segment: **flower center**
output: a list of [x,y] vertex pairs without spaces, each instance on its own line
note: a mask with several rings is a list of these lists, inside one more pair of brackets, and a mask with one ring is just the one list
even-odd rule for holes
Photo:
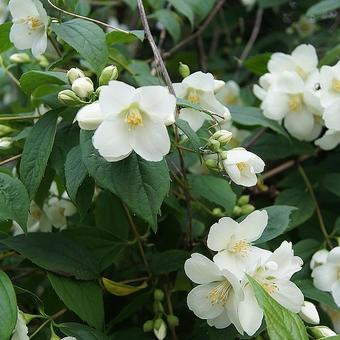
[[236,96],[232,94],[227,94],[224,99],[225,99],[225,103],[228,104],[236,104],[238,100],[237,96]]
[[236,242],[232,244],[232,245],[228,250],[233,253],[239,254],[239,255],[244,257],[248,255],[251,245],[248,241],[244,240],[240,240]]
[[60,215],[63,216],[64,216],[65,210],[65,208],[61,207],[58,209]]
[[138,126],[143,126],[143,120],[141,112],[138,108],[130,108],[127,113],[126,118],[125,120],[132,130]]
[[247,168],[247,164],[244,162],[240,162],[236,164],[236,165],[241,173],[243,171]]
[[334,79],[333,78],[332,86],[333,90],[337,92],[340,92],[340,80]]
[[272,294],[278,291],[279,290],[276,284],[277,283],[271,282],[264,282],[260,284],[262,285],[262,286],[267,293],[271,295]]
[[40,17],[36,17],[30,16],[27,19],[27,23],[31,30],[39,29],[40,28],[44,26],[43,22],[41,21]]
[[297,66],[296,69],[296,71],[301,78],[305,79],[307,75],[305,71],[299,66]]
[[231,286],[229,282],[227,281],[223,281],[210,291],[208,297],[211,303],[213,304],[217,304],[225,305],[226,302],[228,297],[229,292],[231,288]]
[[40,219],[42,215],[41,211],[37,209],[36,209],[32,211],[31,212],[31,217],[32,215],[33,219],[37,220],[41,220]]
[[192,89],[190,89],[187,95],[187,98],[186,99],[190,102],[194,104],[199,104],[200,100],[200,96],[199,95],[198,90]]
[[294,95],[290,97],[288,104],[289,110],[293,112],[298,112],[300,110],[302,103],[302,99],[300,95]]

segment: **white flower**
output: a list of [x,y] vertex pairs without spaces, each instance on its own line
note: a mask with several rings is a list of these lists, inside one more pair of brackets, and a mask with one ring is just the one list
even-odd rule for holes
[[3,137],[1,138],[0,139],[0,150],[5,150],[10,148],[11,146],[13,141],[12,138],[8,137]]
[[256,2],[256,0],[241,0],[242,4],[247,7],[252,7]]
[[7,4],[5,0],[0,0],[0,24],[2,24],[6,21],[8,14],[8,8]]
[[261,173],[264,169],[265,164],[262,159],[253,153],[248,151],[241,147],[239,147],[225,152],[224,155],[223,165],[227,173],[232,181],[239,185],[250,187],[256,185],[257,181],[256,173]]
[[310,266],[311,270],[312,270],[318,266],[323,264],[326,263],[327,259],[327,258],[329,251],[325,249],[320,249],[322,250],[319,250],[315,253],[314,253],[310,262]]
[[323,118],[325,122],[325,126],[330,129],[340,131],[340,96],[339,98],[334,100],[330,105],[326,107],[323,114]]
[[334,300],[337,305],[340,306],[340,279],[339,275],[340,269],[340,247],[335,247],[328,253],[326,263],[323,264],[313,269],[312,275],[314,286],[322,291],[331,292]]
[[340,60],[336,65],[332,66],[328,66],[326,65],[321,67],[320,72],[320,100],[323,107],[327,107],[332,104],[335,100],[340,99]]
[[[304,302],[304,297],[301,291],[294,283],[290,281],[291,276],[296,272],[300,270],[303,263],[300,257],[294,256],[291,243],[284,241],[267,259],[261,258],[261,262],[250,274],[277,302],[289,310],[295,313],[299,313]],[[245,279],[243,287],[244,295],[244,300],[240,302],[238,311],[240,322],[242,327],[248,335],[253,335],[261,325],[263,317],[263,311],[257,301],[249,282]]]
[[315,49],[312,45],[302,44],[295,48],[290,55],[282,53],[274,53],[271,57],[268,63],[268,69],[270,73],[275,74],[280,74],[284,71],[296,72],[302,79],[306,79],[310,75],[316,71],[318,62],[318,58]]
[[241,334],[243,332],[239,322],[237,312],[237,306],[243,297],[242,289],[238,280],[229,270],[220,270],[216,264],[201,254],[195,253],[185,263],[184,269],[187,276],[198,285],[189,292],[187,299],[188,308],[193,311],[196,316],[202,319],[206,319],[209,325],[218,328],[227,328],[232,322]]
[[277,77],[274,75],[270,73],[266,73],[259,78],[259,85],[255,84],[253,87],[253,91],[256,97],[262,101],[266,96],[267,93],[270,89],[275,84],[276,80]]
[[78,96],[81,98],[88,98],[94,91],[94,87],[93,83],[91,79],[87,77],[82,77],[74,80],[72,84],[72,89],[76,94]]
[[16,47],[21,50],[27,49],[31,49],[34,56],[37,57],[44,53],[47,47],[47,36],[48,16],[40,1],[36,0],[10,0],[9,5],[9,9],[13,18],[13,24],[10,33],[10,39]]
[[227,82],[226,82],[224,86],[220,89],[217,91],[216,96],[217,98],[222,104],[227,105],[236,105],[240,104],[240,90],[239,86],[235,81],[231,80]]
[[320,323],[320,318],[317,310],[314,304],[310,302],[306,301],[304,301],[304,302],[299,313],[299,316],[307,323],[316,325]]
[[247,268],[257,262],[259,257],[266,256],[268,257],[269,251],[253,246],[252,243],[253,242],[260,238],[264,230],[268,223],[268,213],[263,209],[262,211],[255,211],[248,215],[243,221],[239,223],[228,217],[223,217],[216,223],[211,226],[208,236],[207,243],[209,249],[219,252],[214,257],[214,262],[222,269],[227,269],[230,271],[240,279],[242,279]]
[[143,158],[149,161],[159,161],[170,151],[170,141],[166,126],[166,124],[171,116],[173,117],[176,106],[176,99],[166,88],[159,86],[147,86],[136,89],[131,86],[119,81],[111,81],[108,86],[104,86],[100,93],[99,101],[101,109],[105,114],[104,119],[96,131],[93,137],[93,145],[106,160],[111,161],[118,161],[125,158],[133,151]]
[[85,106],[79,110],[77,114],[75,120],[79,122],[78,123],[81,129],[88,130],[94,130],[98,128],[98,127],[102,122],[104,118],[104,115],[101,110],[100,106],[99,101],[97,101],[93,103]]
[[[215,114],[215,118],[220,121],[222,121],[230,119],[230,111],[218,101],[214,93],[215,87],[215,81],[213,75],[209,73],[204,73],[199,71],[194,73],[183,79],[182,83],[177,83],[173,84],[177,97],[184,99],[191,103],[200,105],[203,109],[208,110]],[[197,110],[189,108],[182,108],[180,111],[180,118],[188,122],[191,128],[195,131],[199,130],[202,126],[205,120],[211,120],[211,117],[207,114]]]
[[84,72],[80,69],[78,68],[72,68],[67,72],[67,76],[70,83],[72,84],[76,79],[85,77],[85,76]]
[[338,145],[340,144],[340,131],[333,130],[329,129],[331,130],[327,130],[323,136],[315,141],[315,144],[324,150],[329,150],[333,149]]
[[28,329],[26,325],[26,322],[20,310],[18,308],[18,311],[17,322],[11,338],[11,340],[29,340],[28,331]]
[[166,338],[167,332],[167,328],[166,323],[162,320],[160,327],[157,329],[154,328],[154,334],[158,340],[162,340]]

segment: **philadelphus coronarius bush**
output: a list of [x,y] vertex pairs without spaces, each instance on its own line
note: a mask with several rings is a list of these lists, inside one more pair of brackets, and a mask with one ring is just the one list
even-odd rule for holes
[[168,1],[0,0],[0,340],[170,339],[199,340],[225,339],[314,340],[336,336],[340,329],[340,176],[339,169],[340,119],[339,2],[324,0],[279,1],[251,0]]

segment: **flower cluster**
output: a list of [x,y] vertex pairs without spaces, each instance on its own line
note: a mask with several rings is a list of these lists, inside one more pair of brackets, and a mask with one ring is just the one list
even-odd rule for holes
[[314,254],[312,260],[310,264],[312,271],[312,275],[314,286],[320,290],[327,292],[331,292],[333,298],[335,303],[340,307],[340,279],[339,275],[340,271],[340,246],[334,248],[329,252],[324,249],[319,251]]
[[263,312],[257,301],[248,279],[247,275],[252,277],[280,304],[295,313],[301,312],[304,305],[304,297],[299,288],[290,280],[293,274],[300,270],[303,263],[300,257],[294,256],[291,243],[285,241],[273,252],[252,245],[255,241],[259,240],[268,223],[268,213],[264,210],[256,210],[239,223],[228,217],[223,217],[209,229],[207,244],[208,248],[216,253],[212,261],[199,253],[192,254],[185,264],[185,271],[187,276],[198,285],[188,294],[187,301],[189,307],[199,318],[207,320],[208,324],[217,328],[226,328],[232,323],[241,334],[253,335],[260,327],[263,317]]

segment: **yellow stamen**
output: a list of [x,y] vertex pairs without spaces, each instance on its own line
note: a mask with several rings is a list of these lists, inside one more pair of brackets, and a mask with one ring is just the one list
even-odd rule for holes
[[238,254],[241,256],[247,256],[249,252],[251,245],[248,241],[244,240],[242,240],[235,242],[228,250],[231,252]]
[[302,103],[302,99],[300,95],[292,95],[289,100],[288,105],[290,111],[293,112],[298,112],[301,108]]
[[272,294],[275,292],[277,292],[279,290],[277,286],[274,282],[266,282],[261,284],[264,289],[265,289],[267,293],[271,295]]
[[301,78],[305,79],[307,75],[305,71],[299,66],[297,66],[296,69],[296,71]]
[[238,101],[238,97],[235,95],[231,94],[227,94],[224,99],[225,99],[225,103],[228,104],[233,105],[231,104],[236,104]]
[[42,214],[40,210],[33,210],[31,213],[31,217],[32,215],[33,219],[38,220],[41,218]]
[[243,171],[247,168],[247,164],[244,162],[240,162],[236,164],[236,165],[241,173]]
[[339,92],[340,92],[340,80],[334,79],[333,78],[332,86],[333,90]]
[[200,98],[198,90],[192,89],[191,88],[188,92],[186,99],[190,102],[194,104],[199,104],[200,100]]
[[231,288],[231,286],[229,282],[227,281],[223,281],[209,292],[208,298],[212,304],[217,304],[225,305],[226,302],[228,297],[229,292]]
[[143,126],[143,120],[141,112],[138,108],[130,108],[126,116],[126,121],[132,129],[137,127],[138,126]]
[[41,21],[39,17],[35,17],[29,16],[27,22],[28,24],[32,30],[40,28],[44,25],[42,21]]

